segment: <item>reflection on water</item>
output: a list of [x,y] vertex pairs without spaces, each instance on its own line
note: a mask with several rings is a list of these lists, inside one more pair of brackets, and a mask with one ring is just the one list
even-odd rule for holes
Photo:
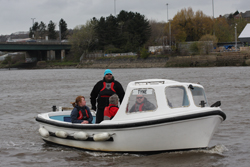
[[86,151],[62,146],[47,144],[42,141],[38,132],[38,124],[34,119],[38,113],[51,111],[53,105],[67,107],[71,107],[70,102],[74,101],[76,96],[80,95],[84,95],[87,101],[87,105],[90,105],[89,96],[91,89],[96,82],[102,79],[104,70],[102,69],[66,69],[44,70],[14,70],[0,69],[0,104],[1,108],[0,117],[0,156],[1,166],[127,166],[176,166],[180,167],[191,166],[207,167],[216,166],[225,166],[229,167],[240,166],[240,167],[249,166],[250,146],[250,120],[249,116],[250,108],[250,92],[249,67],[223,67],[221,68],[164,68],[142,69],[112,69],[113,73],[116,79],[122,84],[125,90],[128,83],[133,80],[156,78],[170,79],[187,82],[201,83],[204,87],[210,104],[220,100],[222,103],[221,107],[227,115],[227,119],[219,128],[216,132],[211,141],[208,149],[184,151],[147,155],[119,153],[105,153]]

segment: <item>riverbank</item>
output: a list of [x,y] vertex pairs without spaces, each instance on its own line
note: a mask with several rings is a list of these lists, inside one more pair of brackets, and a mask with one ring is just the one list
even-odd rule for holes
[[230,66],[250,66],[250,53],[234,52],[222,52],[224,53],[220,53],[208,55],[204,55],[200,56],[201,55],[193,56],[178,56],[170,57],[172,56],[166,57],[150,57],[146,59],[134,58],[113,58],[115,57],[107,58],[90,60],[88,59],[84,60],[76,66],[78,67],[76,68],[155,68],[178,67],[207,67]]
[[[222,52],[220,53],[215,53],[208,55],[183,56],[151,56],[146,59],[138,58],[134,56],[116,57],[105,57],[94,59],[85,59],[79,63],[71,62],[51,62],[41,61],[37,62],[34,66],[30,67],[26,66],[29,68],[36,69],[63,69],[86,68],[103,68],[101,69],[110,68],[156,68],[179,67],[208,67],[231,66],[250,66],[250,52]],[[8,65],[2,65],[0,68],[9,68]],[[13,68],[18,68],[16,67],[10,67]]]

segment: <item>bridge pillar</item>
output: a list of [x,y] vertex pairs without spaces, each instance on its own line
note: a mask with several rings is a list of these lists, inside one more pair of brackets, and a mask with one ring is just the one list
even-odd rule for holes
[[47,59],[48,61],[53,60],[55,60],[55,51],[51,50],[49,51],[47,51]]
[[26,51],[25,54],[25,60],[27,58],[31,58],[31,54],[30,56],[31,52],[30,51]]
[[65,57],[65,50],[61,50],[61,61],[63,61]]

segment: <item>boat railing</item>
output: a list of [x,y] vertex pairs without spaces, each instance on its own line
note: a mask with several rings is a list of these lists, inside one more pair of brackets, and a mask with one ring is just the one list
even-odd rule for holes
[[162,81],[143,81],[141,82],[135,82],[135,85],[156,85],[163,84],[166,82]]

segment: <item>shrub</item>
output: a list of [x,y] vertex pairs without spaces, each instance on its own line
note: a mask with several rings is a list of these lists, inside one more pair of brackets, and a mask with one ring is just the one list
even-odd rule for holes
[[201,55],[203,53],[207,54],[213,50],[213,46],[214,47],[216,46],[218,41],[217,37],[209,34],[205,34],[207,35],[202,36],[199,41],[198,47],[200,51]]
[[198,42],[195,42],[190,45],[190,50],[192,53],[194,55],[199,53]]
[[10,56],[6,56],[8,57],[5,57],[4,62],[3,60],[2,64],[11,64],[12,62],[12,57]]
[[146,48],[145,47],[141,49],[140,53],[140,57],[144,59],[148,58],[150,54]]

